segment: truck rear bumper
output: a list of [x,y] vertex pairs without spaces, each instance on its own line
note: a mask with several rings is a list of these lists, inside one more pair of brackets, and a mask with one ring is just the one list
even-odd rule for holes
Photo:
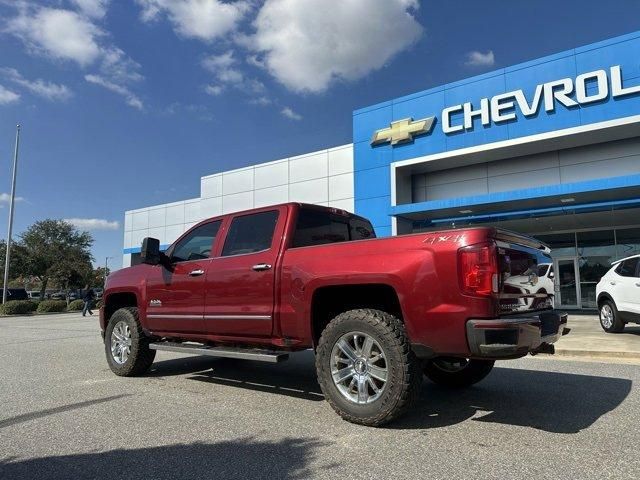
[[510,358],[539,353],[554,353],[553,345],[560,337],[570,332],[567,326],[567,314],[551,311],[532,316],[522,317],[523,316],[505,317],[490,320],[482,319],[468,319],[466,326],[469,349],[474,357],[491,358]]

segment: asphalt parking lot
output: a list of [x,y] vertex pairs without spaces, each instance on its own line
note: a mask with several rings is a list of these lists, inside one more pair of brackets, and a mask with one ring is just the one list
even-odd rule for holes
[[638,419],[640,415],[639,365],[535,358],[501,363],[484,382],[463,392],[450,392],[425,380],[419,404],[404,419],[379,430],[344,423],[324,401],[315,379],[312,353],[305,352],[280,365],[264,365],[245,361],[191,357],[160,353],[150,374],[141,378],[116,378],[107,367],[96,317],[68,316],[0,318],[0,479],[13,479],[244,478],[387,478],[528,479],[533,478],[634,479],[640,476]]

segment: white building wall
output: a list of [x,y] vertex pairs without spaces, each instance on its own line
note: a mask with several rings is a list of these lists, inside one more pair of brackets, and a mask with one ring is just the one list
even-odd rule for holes
[[[206,176],[201,178],[201,194],[199,198],[133,210],[125,212],[124,250],[139,248],[144,237],[159,238],[161,245],[169,245],[185,231],[201,220],[223,214],[274,204],[296,201],[334,207],[354,212],[353,144],[342,146],[298,156]],[[123,267],[131,265],[131,252],[123,253]]]

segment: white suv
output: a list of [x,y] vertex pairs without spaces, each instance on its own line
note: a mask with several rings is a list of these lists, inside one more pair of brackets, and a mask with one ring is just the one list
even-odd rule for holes
[[607,332],[622,332],[626,323],[640,323],[640,255],[636,255],[614,262],[612,267],[601,279],[596,288],[596,294],[602,328]]

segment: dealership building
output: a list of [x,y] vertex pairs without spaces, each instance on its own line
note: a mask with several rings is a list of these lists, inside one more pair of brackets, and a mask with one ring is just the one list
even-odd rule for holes
[[129,211],[125,213],[124,267],[139,261],[141,239],[148,236],[158,238],[166,247],[199,220],[225,213],[289,201],[298,201],[340,208],[370,218],[379,237],[476,225],[492,225],[535,236],[551,246],[556,287],[556,305],[565,308],[595,308],[595,285],[612,261],[640,252],[640,31],[480,75],[354,111],[352,144],[202,177],[199,198]]

